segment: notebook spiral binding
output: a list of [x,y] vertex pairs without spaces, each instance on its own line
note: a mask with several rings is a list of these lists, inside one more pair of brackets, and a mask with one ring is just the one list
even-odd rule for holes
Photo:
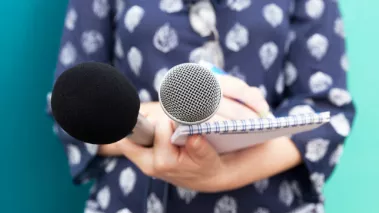
[[324,113],[319,113],[301,114],[284,117],[272,118],[258,118],[254,119],[234,120],[217,121],[213,122],[207,122],[195,125],[182,126],[181,132],[188,135],[205,134],[217,133],[220,134],[233,133],[256,132],[254,131],[261,132],[268,131],[278,129],[309,125],[316,124],[320,124],[324,123],[329,122],[330,118],[330,112],[322,112]]

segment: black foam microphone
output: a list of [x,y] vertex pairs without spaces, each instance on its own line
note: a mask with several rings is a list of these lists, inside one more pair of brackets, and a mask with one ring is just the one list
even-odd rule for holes
[[103,63],[93,62],[85,62],[77,65],[67,70],[60,75],[55,82],[52,93],[51,102],[52,113],[55,120],[68,134],[77,139],[84,142],[94,144],[108,144],[113,143],[127,137],[136,143],[145,146],[151,146],[153,142],[154,132],[154,127],[143,116],[139,114],[140,102],[138,94],[135,88],[124,75],[112,66]]

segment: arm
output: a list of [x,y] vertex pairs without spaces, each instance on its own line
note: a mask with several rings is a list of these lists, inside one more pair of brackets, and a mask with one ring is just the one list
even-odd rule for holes
[[[306,1],[299,0],[296,7],[292,23],[292,29],[296,36],[289,49],[287,57],[285,77],[286,87],[284,92],[287,99],[272,112],[278,117],[297,113],[331,111],[331,122],[312,131],[296,134],[289,138],[280,138],[243,151],[237,154],[222,156],[227,168],[219,188],[223,190],[237,188],[280,173],[301,164],[305,167],[308,172],[307,176],[312,183],[314,192],[321,193],[323,183],[328,180],[333,171],[342,151],[344,143],[350,132],[350,127],[354,121],[355,110],[351,97],[347,90],[346,72],[343,62],[345,55],[345,45],[343,37],[335,31],[335,25],[340,17],[337,3],[330,0],[325,0],[325,10],[320,18],[310,18],[304,10]],[[323,55],[323,45],[327,43],[326,53]]]
[[[103,5],[94,9],[92,0],[84,0],[78,1],[74,0],[70,0],[68,5],[60,47],[59,55],[55,73],[54,80],[58,78],[64,71],[77,64],[87,61],[95,61],[107,63],[111,63],[113,50],[113,34],[112,30],[113,22],[113,1],[108,1],[109,5]],[[72,176],[75,183],[81,183],[103,172],[106,165],[109,159],[96,155],[98,151],[99,147],[96,145],[87,144],[77,140],[70,136],[55,122],[54,125],[55,133],[63,145],[66,154],[69,162],[70,170]],[[51,116],[50,100],[48,98],[48,112]]]

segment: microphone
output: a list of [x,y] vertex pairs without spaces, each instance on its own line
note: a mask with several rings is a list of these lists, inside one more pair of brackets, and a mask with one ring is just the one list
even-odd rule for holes
[[57,79],[53,88],[51,100],[52,115],[59,125],[71,136],[83,142],[94,144],[108,144],[116,142],[123,138],[127,137],[139,145],[147,146],[151,146],[153,142],[154,132],[154,126],[139,114],[140,106],[140,102],[138,94],[134,86],[128,80],[125,76],[113,67],[104,63],[88,62],[74,66],[63,73]]
[[[138,94],[135,88],[124,75],[110,65],[96,62],[88,62],[74,66],[60,75],[54,85],[51,100],[52,115],[57,122],[70,136],[84,142],[94,144],[110,144],[127,137],[139,145],[152,146],[154,135],[154,128],[152,124],[139,114],[140,102]],[[220,86],[215,75],[208,69],[195,63],[185,63],[173,67],[166,74],[161,84],[158,96],[163,111],[178,124],[188,125],[201,123],[210,119],[216,112],[220,104],[222,95]]]
[[162,80],[158,96],[159,96],[159,101],[165,114],[178,124],[177,125],[181,124],[188,125],[198,124],[209,120],[217,111],[220,105],[222,94],[221,87],[216,77],[211,70],[201,65],[194,63],[184,63],[172,67],[166,74]]

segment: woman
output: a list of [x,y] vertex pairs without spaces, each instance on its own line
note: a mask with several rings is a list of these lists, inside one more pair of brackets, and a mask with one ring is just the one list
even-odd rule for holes
[[[86,61],[96,61],[112,64],[134,83],[143,102],[141,112],[156,124],[155,148],[142,148],[125,139],[110,145],[98,146],[83,143],[72,138],[56,125],[56,132],[63,144],[69,161],[71,174],[75,183],[80,184],[93,179],[95,183],[88,199],[85,212],[118,213],[204,212],[225,213],[272,213],[295,212],[323,212],[323,186],[330,176],[342,152],[344,142],[349,134],[355,111],[346,83],[347,60],[345,50],[343,27],[337,2],[332,0],[288,0],[284,1],[250,0],[212,0],[208,1],[192,0],[163,0],[151,1],[129,0],[70,0],[67,13],[55,78],[74,65]],[[308,112],[331,111],[331,122],[315,130],[269,141],[254,147],[220,156],[207,143],[203,138],[190,138],[185,147],[180,149],[170,144],[169,140],[174,128],[157,103],[157,92],[161,79],[168,69],[178,64],[188,62],[198,62],[202,60],[208,61],[225,70],[230,75],[220,77],[226,100],[214,119],[248,118],[267,114],[269,107],[275,116],[280,116]],[[234,102],[236,98],[242,100],[246,105]]]

